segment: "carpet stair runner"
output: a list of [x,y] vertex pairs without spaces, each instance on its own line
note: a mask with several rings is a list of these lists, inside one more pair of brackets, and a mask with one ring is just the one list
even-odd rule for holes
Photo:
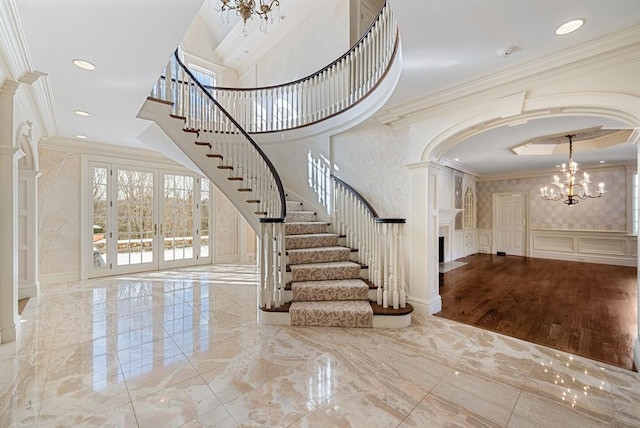
[[293,298],[289,310],[291,325],[302,326],[373,327],[373,312],[369,299],[369,285],[361,279],[362,266],[350,260],[352,250],[339,244],[340,238],[337,234],[327,233],[328,223],[315,221],[315,213],[302,210],[302,203],[288,201],[287,206],[287,221],[285,225],[285,236],[288,260],[287,269]]

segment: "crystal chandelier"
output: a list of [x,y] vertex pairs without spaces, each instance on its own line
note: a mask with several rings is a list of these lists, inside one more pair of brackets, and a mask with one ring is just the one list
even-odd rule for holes
[[235,10],[237,15],[241,17],[244,23],[244,34],[247,35],[247,21],[256,15],[261,19],[260,24],[260,30],[267,33],[269,23],[273,23],[273,17],[270,15],[273,11],[273,7],[275,6],[279,8],[280,4],[278,0],[220,0],[221,4],[221,20],[229,22],[229,14],[231,10]]
[[[546,200],[551,200],[556,201],[565,198],[562,202],[570,206],[579,203],[579,199],[594,198],[600,198],[605,192],[604,188],[605,184],[600,182],[595,196],[590,190],[589,185],[591,181],[588,173],[584,172],[582,180],[576,181],[576,174],[578,171],[578,167],[577,163],[573,161],[573,155],[572,140],[575,135],[567,135],[569,142],[569,166],[563,163],[561,171],[565,174],[565,181],[561,182],[559,176],[555,175],[552,182],[553,187],[541,187],[541,197]],[[554,188],[560,191],[555,193]],[[581,188],[580,192],[577,187]]]

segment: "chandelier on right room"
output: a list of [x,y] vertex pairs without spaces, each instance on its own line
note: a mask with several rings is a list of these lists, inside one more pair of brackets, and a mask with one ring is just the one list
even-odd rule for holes
[[[569,164],[562,163],[561,171],[566,175],[562,182],[558,175],[554,175],[553,180],[551,183],[552,187],[547,186],[541,187],[541,197],[545,200],[557,201],[561,200],[566,204],[570,206],[579,203],[579,199],[594,198],[599,198],[606,192],[604,188],[605,186],[604,182],[600,182],[597,189],[594,194],[589,187],[591,183],[590,177],[588,173],[584,172],[581,179],[577,180],[578,165],[573,159],[573,139],[576,135],[566,135],[569,141]],[[557,193],[554,189],[558,189]]]

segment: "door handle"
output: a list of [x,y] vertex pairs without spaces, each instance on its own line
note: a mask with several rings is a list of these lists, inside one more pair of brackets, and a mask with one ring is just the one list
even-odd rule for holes
[[523,218],[522,221],[522,226],[526,226],[526,218]]

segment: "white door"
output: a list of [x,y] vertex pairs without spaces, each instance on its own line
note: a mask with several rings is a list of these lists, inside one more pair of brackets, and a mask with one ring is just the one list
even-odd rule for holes
[[494,207],[495,213],[493,226],[496,251],[505,253],[508,255],[526,256],[526,210],[527,202],[525,194],[499,194],[494,196]]

